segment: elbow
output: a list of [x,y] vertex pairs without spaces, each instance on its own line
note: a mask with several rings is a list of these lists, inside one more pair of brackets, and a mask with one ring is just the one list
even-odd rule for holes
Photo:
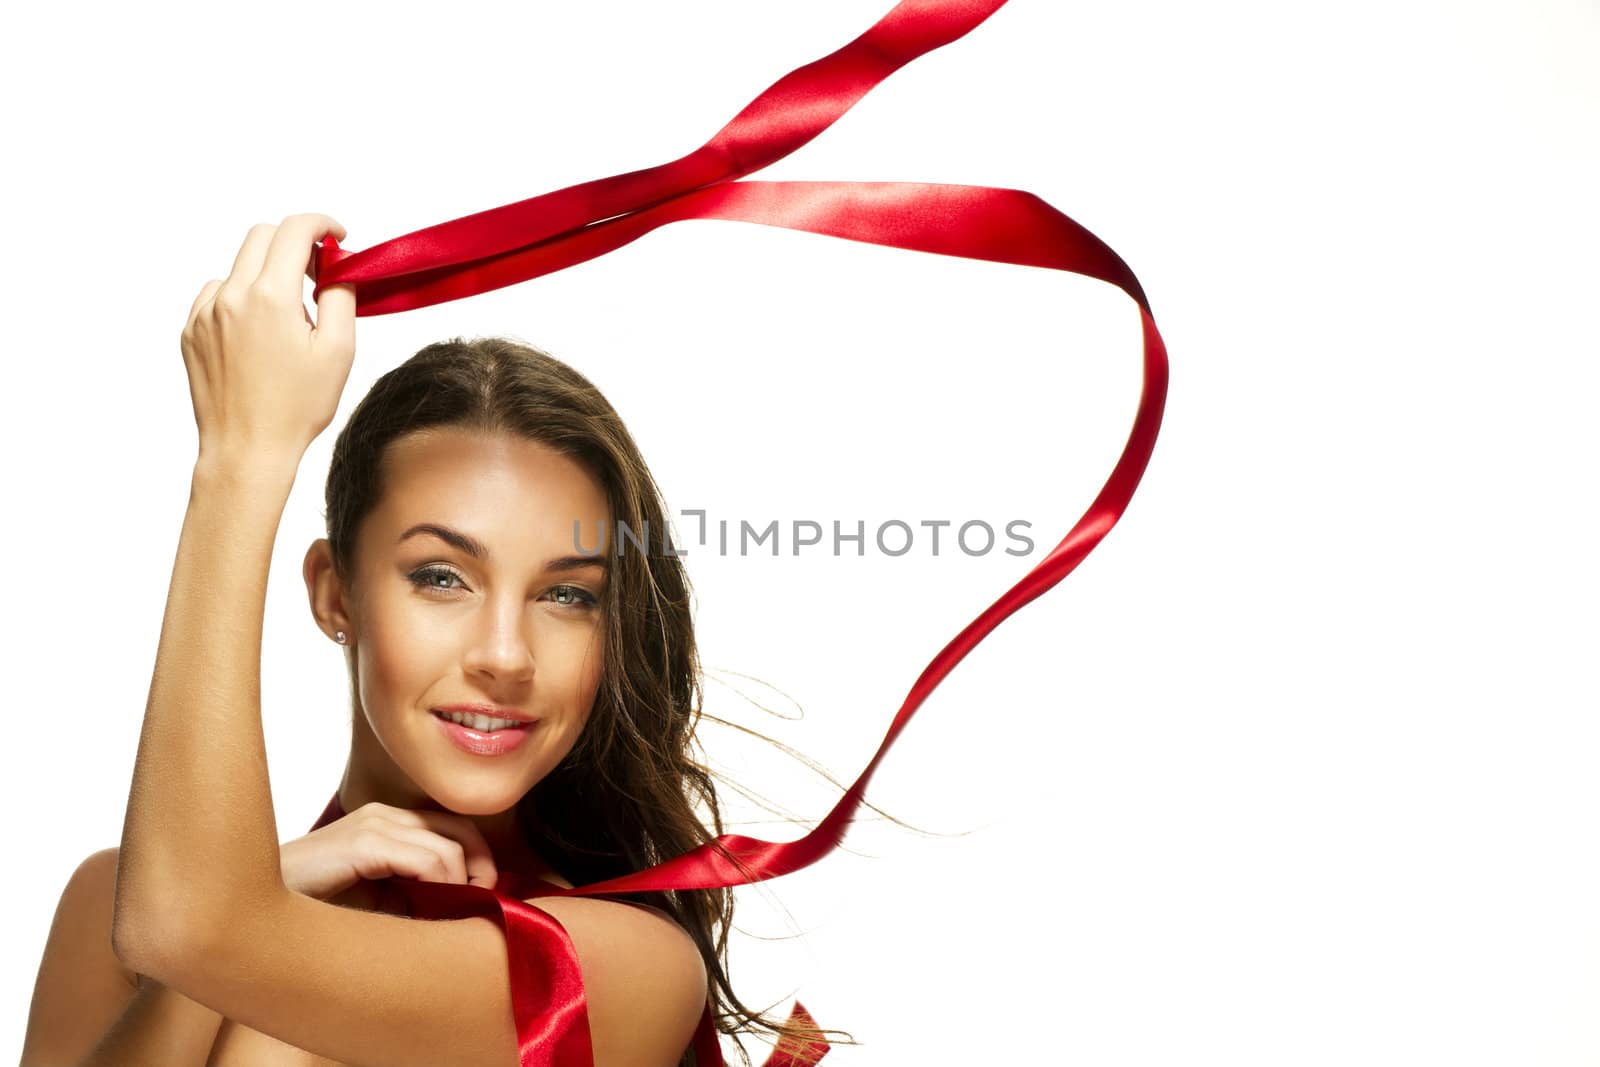
[[208,975],[219,960],[233,958],[232,949],[250,938],[245,929],[273,929],[267,917],[279,915],[283,902],[292,895],[279,881],[248,895],[236,893],[232,887],[198,883],[194,880],[124,881],[120,865],[114,898],[111,936],[113,953],[126,968],[180,990]]
[[174,975],[186,971],[209,954],[215,932],[222,928],[220,918],[212,917],[211,910],[186,906],[181,895],[126,897],[119,886],[115,901],[111,935],[113,953],[125,967],[169,986]]
[[125,967],[180,991],[202,987],[216,977],[223,961],[239,958],[240,946],[249,944],[264,930],[270,930],[290,892],[241,900],[226,900],[192,889],[157,898],[145,896],[127,907],[119,894],[112,924],[112,950]]
[[112,930],[112,951],[125,968],[168,987],[185,993],[205,985],[212,979],[216,962],[226,958],[225,925],[169,916],[158,919],[142,918],[135,912],[126,923],[116,921]]
[[153,928],[147,918],[136,913],[125,914],[120,906],[112,928],[111,947],[116,958],[129,970],[167,984],[174,964],[180,964],[188,955],[187,951],[176,944],[172,934],[164,930]]
[[149,895],[136,893],[129,882],[125,865],[119,864],[114,883],[111,947],[116,958],[127,968],[141,974],[154,974],[146,967],[148,946],[156,940],[148,935],[152,910],[138,902]]

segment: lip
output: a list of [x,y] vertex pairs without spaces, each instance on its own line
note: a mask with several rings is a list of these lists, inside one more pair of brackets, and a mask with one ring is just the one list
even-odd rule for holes
[[439,725],[446,738],[457,747],[470,754],[484,756],[496,756],[508,753],[521,746],[534,729],[538,721],[524,718],[526,725],[510,727],[490,732],[483,732],[454,722],[437,713],[438,710],[459,710],[455,705],[447,709],[437,709],[432,716]]
[[537,718],[515,708],[481,703],[461,703],[437,706],[430,710],[449,713],[477,714],[493,718],[509,719],[529,723],[538,722]]

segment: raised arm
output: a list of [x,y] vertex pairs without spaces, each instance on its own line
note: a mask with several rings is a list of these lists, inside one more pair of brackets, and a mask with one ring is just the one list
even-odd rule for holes
[[[122,961],[231,1019],[303,1049],[344,1062],[382,1063],[389,1067],[479,1067],[578,1062],[519,1044],[512,1009],[505,936],[491,917],[422,921],[347,909],[292,893],[282,879],[261,721],[259,663],[267,575],[277,527],[303,451],[331,420],[353,358],[354,299],[348,286],[324,289],[313,325],[300,300],[314,241],[344,229],[325,215],[301,215],[250,230],[226,281],[207,283],[196,300],[181,340],[201,436],[129,796],[117,875],[113,946]],[[690,936],[664,917],[619,902],[565,898],[528,906],[526,925],[551,935],[540,943],[551,958],[517,960],[533,976],[570,951],[581,967],[582,989],[552,1003],[565,1007],[532,1042],[567,1038],[569,1048],[593,1048],[596,1061],[608,1067],[659,1067],[682,1054],[705,1002],[705,974]]]
[[330,420],[353,357],[353,294],[349,287],[330,287],[319,302],[319,325],[312,324],[301,303],[305,274],[315,239],[344,229],[325,215],[296,215],[279,225],[251,228],[225,281],[210,281],[200,290],[180,338],[199,434],[199,451],[175,561],[124,821],[117,880],[114,945],[143,959],[151,948],[197,936],[284,893],[260,718],[259,660],[267,575],[277,528],[303,451]]

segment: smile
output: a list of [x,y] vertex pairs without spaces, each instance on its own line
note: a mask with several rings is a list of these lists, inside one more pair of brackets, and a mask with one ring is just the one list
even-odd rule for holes
[[517,722],[461,713],[443,713],[435,711],[433,715],[448,739],[459,748],[474,755],[500,755],[516,749],[536,727],[537,723]]

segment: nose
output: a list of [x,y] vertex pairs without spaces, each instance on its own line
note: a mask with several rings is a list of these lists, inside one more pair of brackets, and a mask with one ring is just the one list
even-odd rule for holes
[[465,667],[468,672],[504,685],[525,681],[532,677],[534,663],[530,639],[532,626],[526,615],[526,605],[521,598],[504,597],[490,602],[480,614],[465,657]]

